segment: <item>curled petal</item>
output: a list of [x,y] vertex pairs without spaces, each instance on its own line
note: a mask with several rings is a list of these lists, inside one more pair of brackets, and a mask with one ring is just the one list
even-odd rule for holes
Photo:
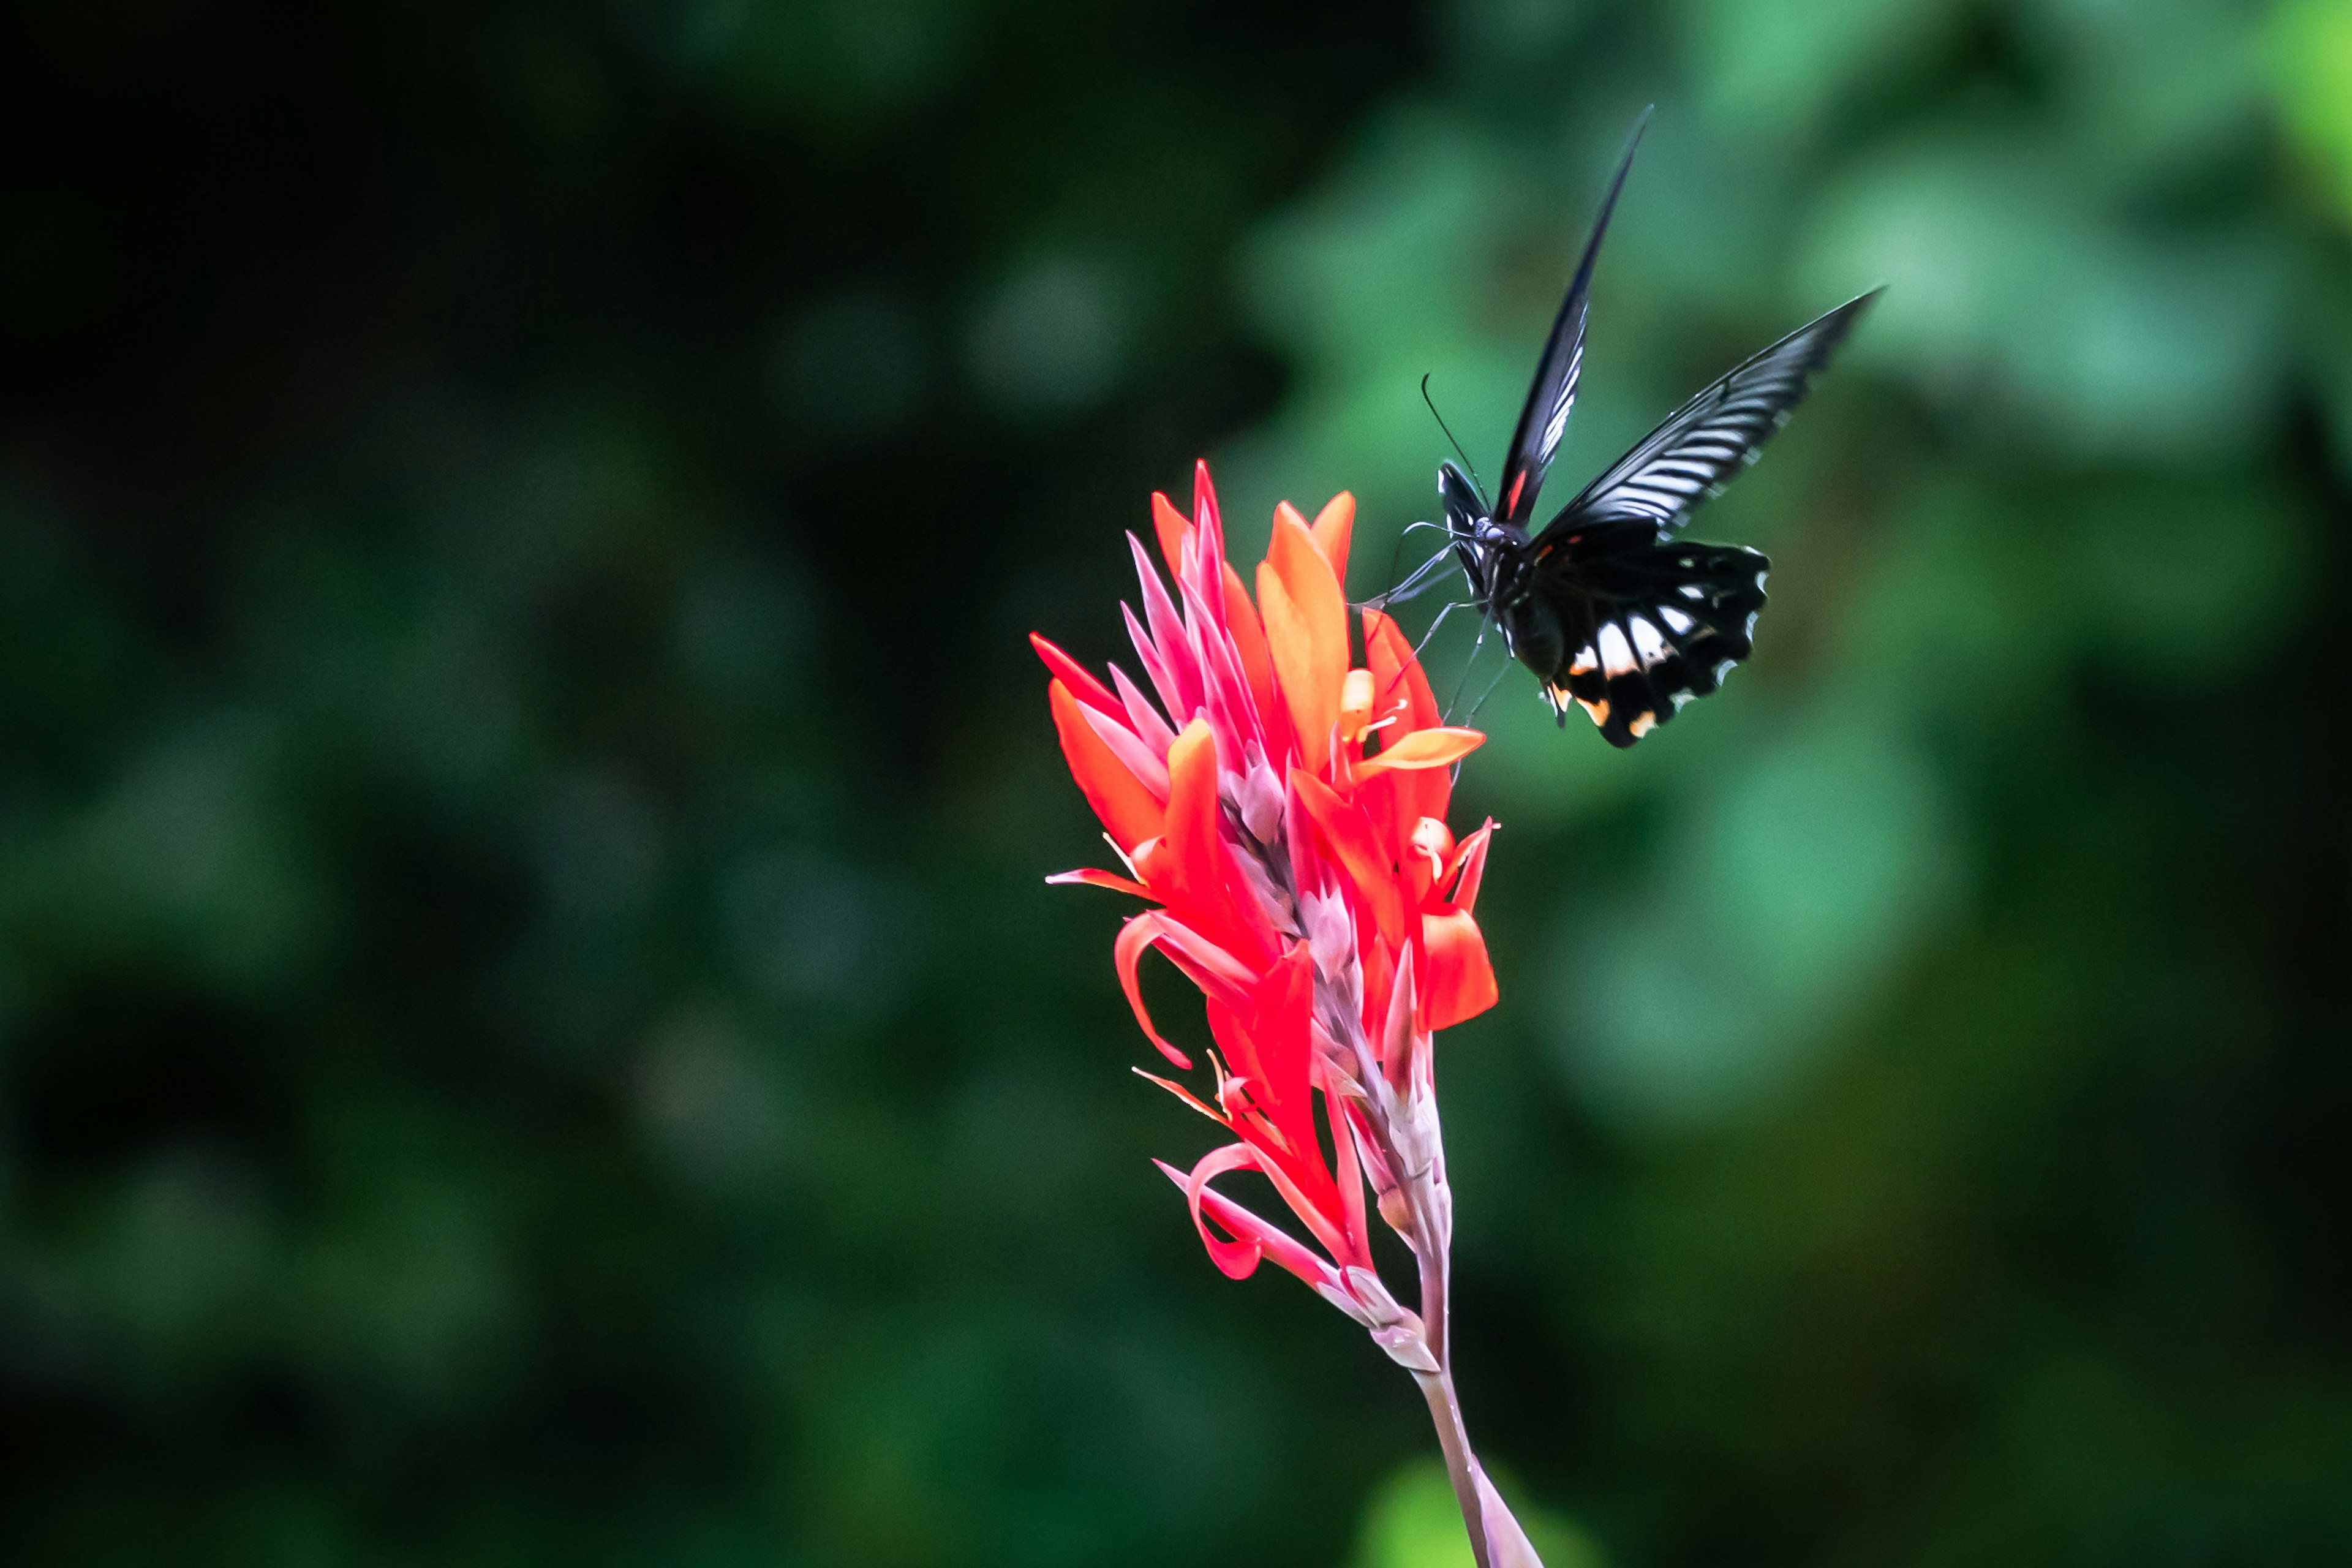
[[1135,846],[1163,832],[1164,815],[1160,803],[1096,731],[1077,699],[1056,679],[1049,688],[1049,703],[1064,753],[1074,777],[1102,824],[1121,848],[1131,852]]
[[1123,990],[1141,1029],[1157,1048],[1180,1068],[1191,1068],[1190,1058],[1158,1034],[1140,994],[1139,968],[1143,952],[1156,947],[1205,994],[1230,1007],[1246,1007],[1253,977],[1248,970],[1226,952],[1165,912],[1150,911],[1125,921],[1114,943],[1114,959]]
[[1423,1000],[1424,1027],[1433,1031],[1452,1026],[1492,1007],[1498,998],[1496,984],[1481,931],[1467,910],[1423,915],[1422,919],[1423,947],[1428,963]]
[[1438,818],[1423,816],[1415,826],[1410,840],[1412,851],[1429,859],[1433,879],[1443,879],[1451,868],[1456,866],[1454,839],[1447,825]]
[[[1234,1170],[1255,1168],[1257,1159],[1245,1144],[1233,1144],[1210,1152],[1188,1175],[1160,1161],[1154,1163],[1186,1194],[1194,1222],[1213,1262],[1227,1277],[1240,1280],[1253,1273],[1262,1255],[1311,1286],[1344,1289],[1337,1269],[1289,1235],[1207,1186],[1209,1180]],[[1203,1213],[1234,1238],[1227,1241],[1215,1236],[1204,1221]]]
[[1179,1068],[1190,1070],[1191,1058],[1158,1033],[1140,993],[1139,968],[1142,954],[1158,940],[1164,922],[1157,915],[1144,914],[1126,921],[1114,943],[1114,960],[1122,987],[1138,1023],[1150,1042]]
[[1444,767],[1482,745],[1486,736],[1475,730],[1454,727],[1433,727],[1406,733],[1360,765],[1359,773],[1369,773],[1387,769],[1423,770]]

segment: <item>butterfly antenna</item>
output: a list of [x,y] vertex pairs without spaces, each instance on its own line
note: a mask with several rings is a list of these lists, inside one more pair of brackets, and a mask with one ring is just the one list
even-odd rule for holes
[[1474,482],[1483,494],[1483,483],[1479,479],[1475,465],[1435,406],[1429,391],[1430,374],[1425,373],[1421,382],[1421,392],[1427,405]]
[[1418,565],[1401,581],[1396,581],[1396,562],[1401,553],[1404,538],[1416,529],[1442,530],[1441,525],[1423,521],[1407,524],[1393,544],[1388,575],[1395,585],[1354,607],[1383,611],[1392,604],[1404,602],[1424,590],[1427,574],[1443,561],[1451,546],[1442,544],[1436,552]]
[[1447,564],[1451,547],[1447,546],[1420,563],[1402,582],[1367,604],[1367,607],[1377,610],[1385,610],[1393,605],[1407,602],[1425,592],[1435,582],[1433,574]]

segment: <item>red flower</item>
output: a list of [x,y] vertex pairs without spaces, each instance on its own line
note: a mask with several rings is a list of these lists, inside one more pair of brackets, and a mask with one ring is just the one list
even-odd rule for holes
[[[1206,467],[1199,467],[1191,519],[1155,494],[1154,527],[1171,587],[1132,538],[1144,611],[1126,617],[1149,691],[1114,666],[1108,685],[1041,637],[1032,640],[1054,674],[1049,700],[1066,761],[1126,868],[1051,878],[1114,888],[1158,906],[1128,920],[1113,945],[1117,972],[1143,1033],[1179,1070],[1193,1067],[1147,1014],[1137,973],[1145,952],[1158,951],[1201,989],[1212,1048],[1205,1094],[1146,1073],[1234,1135],[1185,1172],[1160,1166],[1186,1194],[1198,1231],[1217,1268],[1239,1279],[1269,1258],[1366,1327],[1389,1355],[1412,1372],[1429,1405],[1479,1568],[1541,1568],[1531,1547],[1471,1451],[1454,1390],[1446,1333],[1452,1205],[1433,1079],[1433,1034],[1494,1005],[1496,984],[1474,910],[1493,823],[1457,841],[1445,821],[1453,764],[1484,741],[1476,731],[1445,725],[1406,637],[1378,611],[1360,613],[1361,666],[1352,664],[1350,613],[1341,589],[1355,507],[1342,493],[1309,524],[1287,504],[1278,507],[1255,598],[1228,561]],[[1365,1190],[1369,1179],[1381,1216],[1411,1247],[1420,1268],[1418,1311],[1401,1306],[1373,1266]],[[1245,1169],[1264,1174],[1305,1232],[1304,1239],[1213,1190],[1216,1177]]]
[[[1119,889],[1160,906],[1128,921],[1114,946],[1118,973],[1143,1032],[1179,1069],[1192,1063],[1158,1030],[1143,1004],[1137,970],[1146,951],[1161,952],[1202,990],[1214,1053],[1206,1097],[1155,1078],[1236,1137],[1173,1179],[1184,1189],[1213,1261],[1238,1279],[1268,1257],[1379,1332],[1409,1321],[1372,1272],[1362,1180],[1369,1173],[1392,1225],[1413,1228],[1396,1171],[1410,1104],[1426,1093],[1430,1034],[1492,1006],[1496,985],[1473,912],[1492,823],[1457,842],[1445,822],[1453,763],[1484,741],[1479,731],[1445,725],[1406,637],[1380,612],[1361,613],[1362,665],[1351,668],[1349,611],[1341,587],[1355,505],[1343,492],[1309,524],[1286,503],[1277,509],[1255,599],[1225,557],[1216,502],[1202,464],[1190,520],[1156,494],[1153,521],[1173,592],[1133,539],[1144,614],[1126,616],[1150,694],[1116,667],[1107,685],[1040,636],[1032,640],[1054,674],[1048,695],[1065,756],[1129,874],[1084,869],[1054,879]],[[1214,1177],[1242,1169],[1265,1174],[1312,1240],[1312,1247],[1212,1189]]]

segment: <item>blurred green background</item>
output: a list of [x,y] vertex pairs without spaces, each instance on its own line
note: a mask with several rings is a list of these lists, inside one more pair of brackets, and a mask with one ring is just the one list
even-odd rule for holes
[[1708,375],[1864,286],[1891,291],[1791,431],[1693,531],[1775,556],[1759,654],[1719,697],[1622,756],[1506,679],[1456,809],[1503,820],[1482,906],[1505,1001],[1442,1045],[1459,1225],[1458,1363],[1473,1430],[1559,1568],[1704,1564],[2320,1564],[2352,1561],[2352,1053],[2347,1053],[2347,502],[2352,496],[2352,12],[2348,0],[1444,0],[1269,7],[1223,0],[483,0],[317,6],[115,2],[10,6],[0,42],[0,1556],[26,1564],[1294,1565],[1435,1568],[1464,1561],[1412,1389],[1356,1331],[1280,1275],[1223,1281],[1147,1155],[1190,1160],[1210,1131],[1126,1072],[1145,1057],[1108,961],[1120,900],[1039,880],[1103,853],[1054,745],[1026,630],[1109,658],[1146,496],[1213,459],[1239,550],[1255,550],[1276,499],[1363,498],[1353,589],[1376,591],[1444,454],[1419,376],[1490,471],[1610,162],[1642,104],[1659,105],[1604,258],[1562,494]]

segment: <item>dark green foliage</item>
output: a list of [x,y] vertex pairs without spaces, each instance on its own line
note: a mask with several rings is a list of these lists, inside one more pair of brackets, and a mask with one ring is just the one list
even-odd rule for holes
[[1282,1277],[1223,1281],[1146,1156],[1191,1157],[1209,1131],[1125,1073],[1146,1056],[1110,974],[1117,900],[1038,880],[1104,853],[1054,749],[1027,629],[1113,655],[1128,528],[1206,451],[1244,551],[1277,496],[1362,495],[1353,588],[1378,589],[1399,527],[1435,508],[1421,373],[1475,452],[1498,448],[1609,160],[1642,102],[1661,106],[1611,237],[1559,495],[1710,374],[1863,286],[1891,292],[1798,422],[1693,533],[1763,546],[1776,562],[1757,658],[1650,744],[1621,756],[1506,677],[1458,807],[1504,819],[1482,903],[1505,1002],[1442,1047],[1460,1226],[1459,1360],[1473,1430],[1521,1491],[1620,1563],[2326,1564],[2352,1559],[2352,1039],[2347,1039],[2344,581],[2352,325],[2336,0],[2302,0],[2268,23],[2223,0],[1118,6],[931,0],[617,0],[610,5],[19,6],[0,27],[0,1556],[25,1563],[1339,1564],[1380,1481],[1432,1447],[1412,1391],[1357,1333]]

